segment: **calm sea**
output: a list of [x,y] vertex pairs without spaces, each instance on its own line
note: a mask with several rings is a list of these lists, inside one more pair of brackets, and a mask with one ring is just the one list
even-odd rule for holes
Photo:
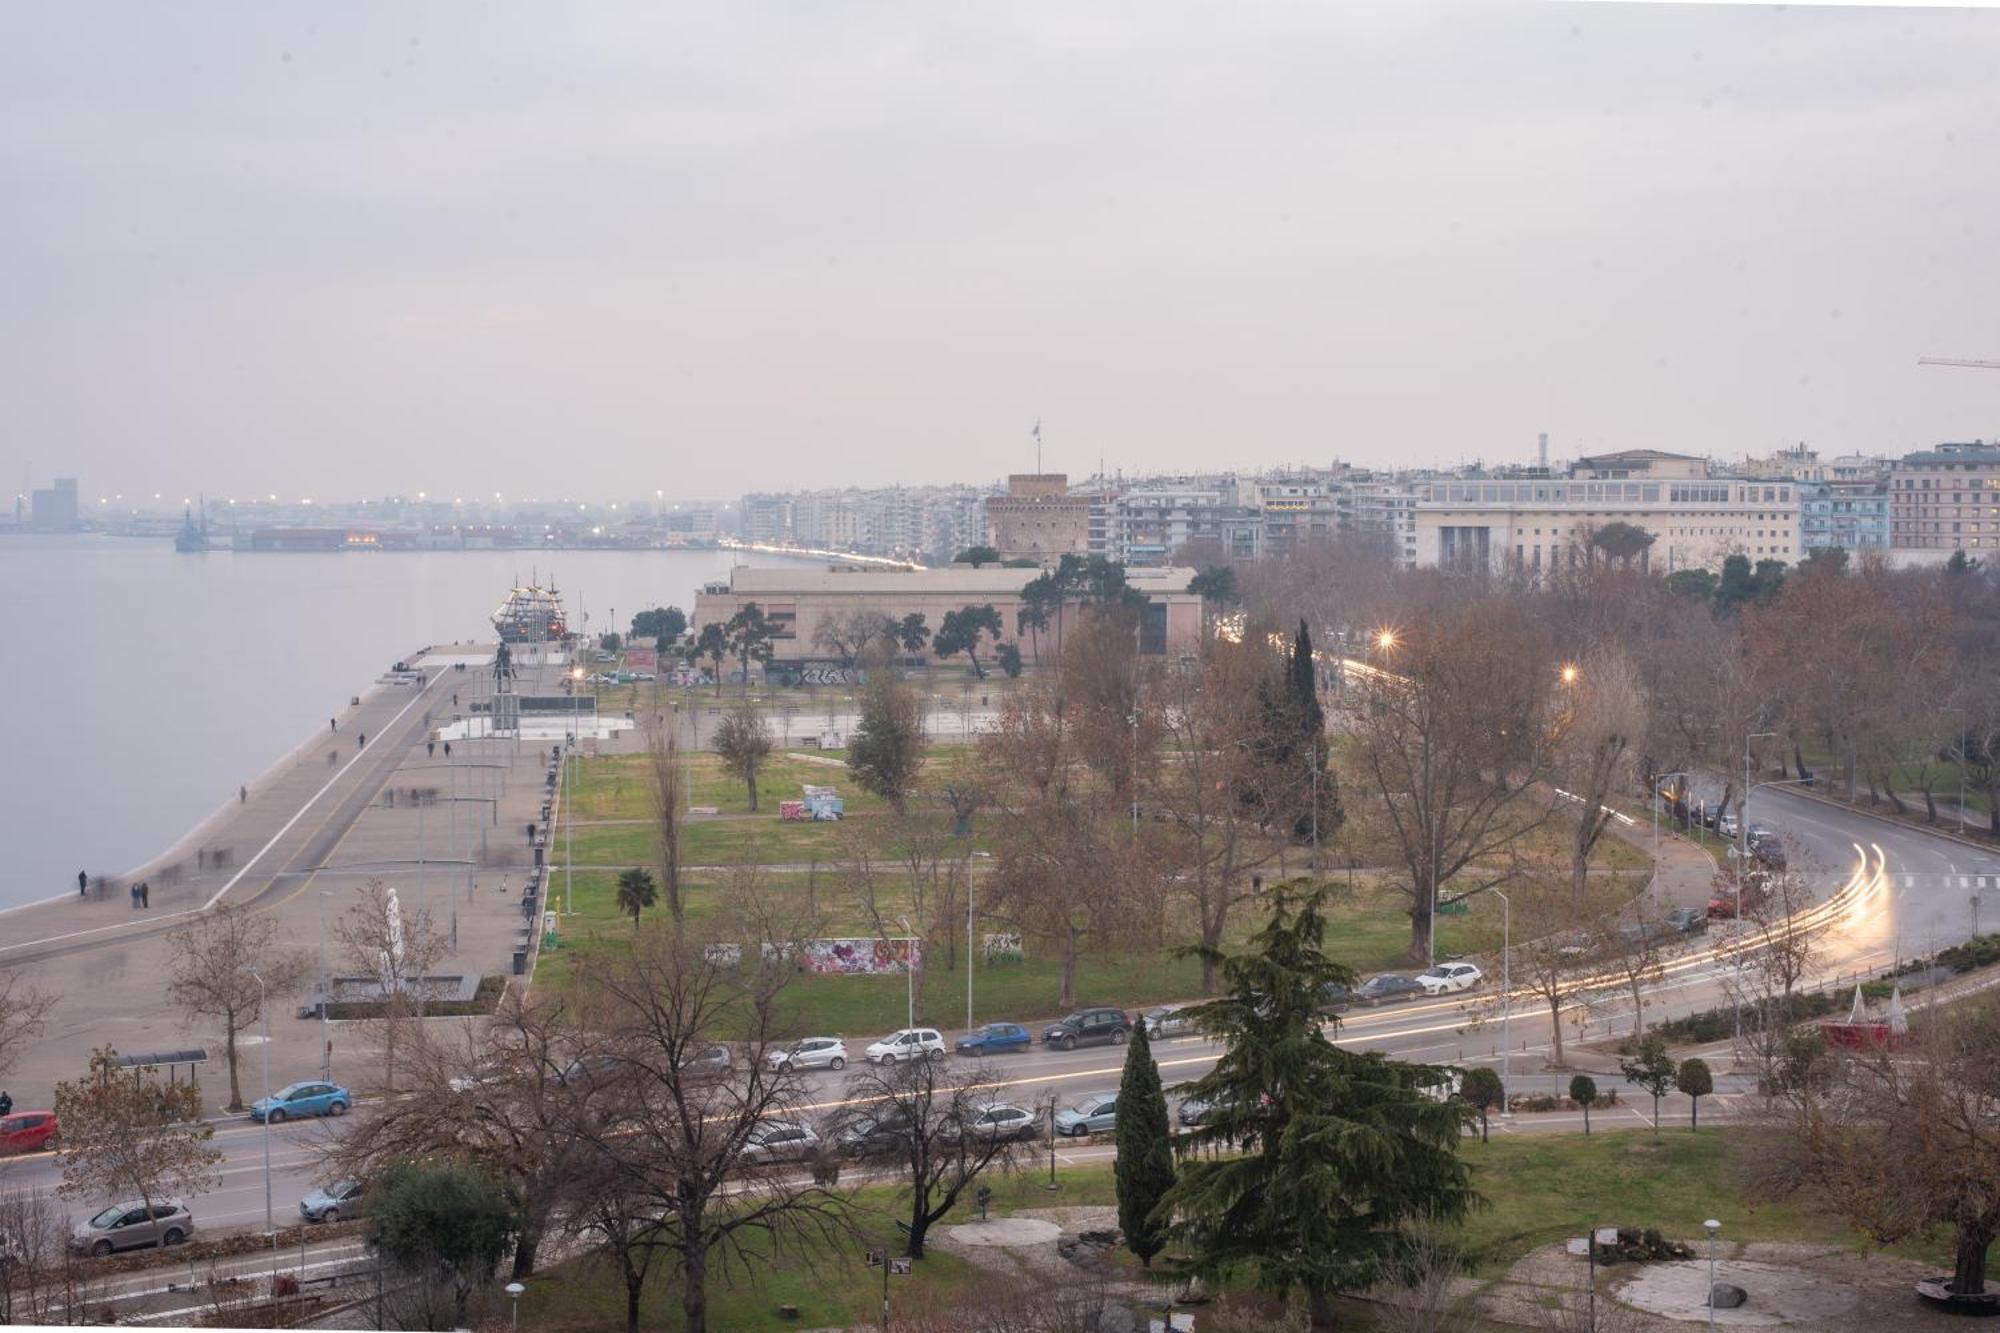
[[574,626],[580,599],[593,632],[623,627],[638,609],[672,603],[691,610],[694,591],[739,560],[778,564],[784,558],[715,552],[509,552],[179,555],[164,542],[90,537],[0,538],[0,677],[6,688],[0,731],[7,752],[0,765],[0,908],[72,890],[77,870],[118,875],[164,849],[299,742],[396,659],[428,643],[491,638],[487,618],[532,562],[563,591]]

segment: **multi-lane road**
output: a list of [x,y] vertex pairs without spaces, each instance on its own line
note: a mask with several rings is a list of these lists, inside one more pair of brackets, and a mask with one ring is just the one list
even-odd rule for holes
[[[1751,796],[1751,817],[1791,838],[1821,902],[1838,893],[1844,909],[1826,913],[1821,966],[1832,975],[1871,970],[1969,936],[1973,928],[1972,898],[1983,889],[1992,895],[1987,923],[2000,916],[2000,856],[1775,788],[1760,789]],[[1508,1007],[1512,1049],[1503,1060],[1496,965],[1483,989],[1462,995],[1343,1014],[1335,1033],[1340,1043],[1424,1063],[1509,1065],[1514,1091],[1560,1090],[1569,1074],[1543,1071],[1551,1039],[1548,1008],[1518,991]],[[995,1080],[994,1097],[1026,1105],[1066,1104],[1117,1085],[1124,1050],[1110,1046],[1066,1052],[1043,1048],[982,1063],[979,1077]],[[216,1142],[225,1154],[220,1187],[194,1201],[196,1220],[205,1231],[262,1230],[265,1218],[265,1130],[246,1118],[219,1122]],[[1690,954],[1646,988],[1649,1020],[1724,1004],[1723,981],[1733,962],[1714,950],[1727,948],[1730,932],[1723,928],[1692,944]],[[297,1217],[298,1198],[322,1178],[320,1148],[341,1122],[292,1122],[269,1130],[271,1211],[281,1227]],[[1220,1050],[1202,1037],[1159,1042],[1154,1049],[1168,1084],[1196,1078],[1213,1064]],[[60,1174],[48,1154],[12,1159],[0,1168],[0,1182],[9,1187],[51,1188]],[[832,1115],[847,1099],[845,1074],[810,1075],[803,1096],[811,1115]],[[1631,1024],[1629,1001],[1608,986],[1591,1004],[1591,1036]],[[1575,1117],[1517,1117],[1508,1129],[1573,1128]],[[1102,1151],[1079,1145],[1058,1152],[1077,1160]],[[1726,1081],[1716,1111],[1726,1116],[1734,1084]],[[846,1034],[855,1056],[873,1034]],[[96,1201],[77,1201],[78,1217],[92,1211]]]

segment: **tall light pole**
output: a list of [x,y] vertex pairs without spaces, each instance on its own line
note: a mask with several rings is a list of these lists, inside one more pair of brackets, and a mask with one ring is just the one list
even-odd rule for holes
[[905,932],[906,955],[905,966],[906,978],[907,1028],[915,1028],[914,1005],[914,981],[917,963],[917,942],[907,918],[900,918],[899,923]]
[[1744,786],[1738,836],[1739,843],[1736,882],[1736,919],[1740,922],[1742,918],[1742,892],[1744,877],[1748,867],[1748,808],[1752,785],[1752,760],[1751,745],[1754,740],[1775,737],[1775,732],[1746,734],[1744,753]]
[[974,906],[975,880],[968,862],[966,879],[967,901],[965,957],[967,974],[967,1003],[966,1020],[968,1031],[975,1026],[974,1013],[974,980],[975,914]]
[[1496,888],[1491,891],[1503,902],[1503,1031],[1501,1080],[1503,1089],[1502,1116],[1511,1116],[1507,1092],[1511,1069],[1511,900],[1505,892]]
[[511,1299],[512,1305],[511,1328],[517,1333],[519,1328],[519,1299],[525,1291],[524,1285],[517,1281],[507,1283],[503,1290]]
[[259,986],[259,1010],[262,1027],[262,1072],[264,1109],[263,1124],[263,1169],[267,1235],[271,1242],[273,1279],[275,1283],[277,1260],[277,1234],[274,1221],[272,1188],[271,1121],[269,1062],[270,1042],[268,1008],[266,1004],[266,985],[257,969],[252,968],[248,970]]

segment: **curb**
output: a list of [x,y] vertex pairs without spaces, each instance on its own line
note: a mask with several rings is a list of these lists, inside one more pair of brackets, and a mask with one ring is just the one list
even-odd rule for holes
[[1903,829],[1989,853],[2000,853],[2000,841],[1979,841],[1930,826],[1916,823],[1851,804],[1843,800],[1821,795],[1801,787],[1793,787],[1793,794],[1829,807],[1865,817]]

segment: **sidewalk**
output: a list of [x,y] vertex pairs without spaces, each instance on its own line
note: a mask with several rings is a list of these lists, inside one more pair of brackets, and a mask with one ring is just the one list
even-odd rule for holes
[[[524,827],[539,816],[548,754],[540,745],[500,741],[460,745],[450,762],[425,750],[432,729],[466,713],[479,693],[479,672],[451,670],[451,657],[430,659],[426,685],[375,682],[337,716],[338,730],[322,725],[251,785],[248,801],[233,801],[134,875],[151,880],[151,909],[133,910],[122,879],[87,897],[71,895],[6,913],[0,967],[25,969],[35,986],[60,996],[45,1031],[6,1080],[18,1107],[46,1106],[55,1082],[82,1072],[92,1049],[109,1044],[125,1054],[205,1046],[213,1057],[199,1075],[211,1106],[227,1101],[219,1031],[209,1022],[188,1023],[165,996],[172,963],[166,936],[209,904],[225,902],[276,915],[281,941],[308,954],[307,976],[351,972],[331,927],[372,877],[397,886],[406,911],[426,910],[451,945],[437,973],[508,974],[523,926],[519,895],[533,862]],[[296,1019],[308,987],[270,1002],[271,1078],[276,1086],[317,1072],[327,1037],[342,1045],[335,1061],[355,1069],[357,1029]],[[260,1031],[238,1037],[246,1098],[261,1090]]]

